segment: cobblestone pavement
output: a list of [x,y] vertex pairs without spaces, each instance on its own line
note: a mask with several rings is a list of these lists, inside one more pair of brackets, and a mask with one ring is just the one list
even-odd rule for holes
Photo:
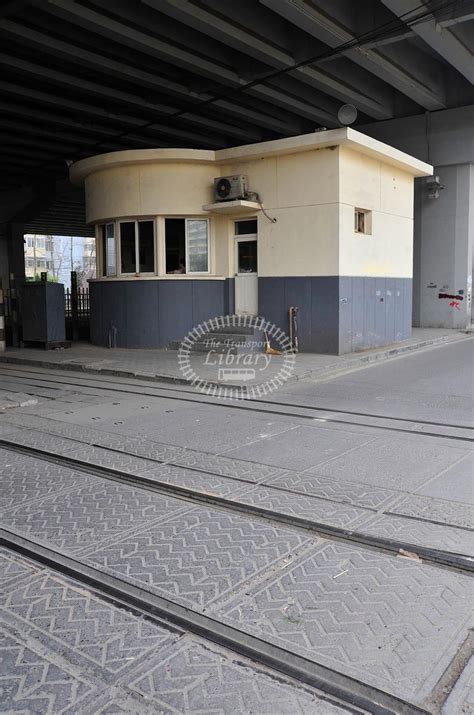
[[[134,394],[110,391],[114,381],[6,367],[0,370],[0,386],[15,379],[24,392],[21,369],[29,385],[43,378],[37,405],[9,410],[0,416],[0,502],[3,528],[65,554],[198,613],[207,614],[232,627],[439,714],[439,684],[454,672],[440,709],[448,715],[471,709],[472,664],[461,669],[456,659],[469,633],[473,591],[469,575],[342,540],[335,540],[298,525],[297,519],[314,524],[461,554],[472,554],[472,443],[465,440],[464,395],[451,378],[452,401],[459,423],[440,414],[437,438],[419,434],[427,426],[414,403],[410,417],[405,403],[402,425],[387,415],[379,421],[371,404],[363,409],[373,417],[349,425],[320,421],[332,414],[315,420],[222,407],[173,400],[175,393],[135,382]],[[111,603],[71,579],[5,550],[0,553],[2,656],[2,712],[41,713],[322,713],[344,713],[343,704],[328,702],[321,694],[194,636]],[[133,482],[133,476],[227,502],[202,504],[180,492],[160,493]],[[368,384],[372,368],[360,380],[374,400],[384,392],[380,385]],[[88,466],[109,469],[110,478],[87,472]],[[455,356],[467,348],[463,345],[442,348]],[[48,453],[46,460],[27,453],[30,448]],[[127,476],[128,484],[113,479],[113,471]],[[337,406],[339,385],[340,378],[332,382]],[[295,394],[281,394],[282,401],[295,401]],[[388,382],[396,378],[386,364]],[[236,510],[260,509],[260,515]]]

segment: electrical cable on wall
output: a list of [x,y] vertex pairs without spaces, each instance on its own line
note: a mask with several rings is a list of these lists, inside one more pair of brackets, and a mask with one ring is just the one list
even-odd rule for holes
[[275,223],[277,222],[277,218],[269,216],[269,215],[265,209],[258,193],[254,193],[257,203],[258,203],[263,214],[271,223]]

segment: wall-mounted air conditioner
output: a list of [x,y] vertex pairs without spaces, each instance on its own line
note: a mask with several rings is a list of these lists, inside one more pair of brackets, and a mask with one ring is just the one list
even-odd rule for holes
[[214,179],[214,187],[215,201],[217,202],[234,200],[247,198],[248,194],[247,187],[247,177],[242,175],[236,175],[232,176],[218,177]]

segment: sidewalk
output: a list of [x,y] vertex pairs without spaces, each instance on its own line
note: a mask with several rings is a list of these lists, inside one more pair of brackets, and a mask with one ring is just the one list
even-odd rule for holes
[[[118,376],[185,384],[189,382],[180,370],[177,350],[140,349],[110,349],[94,346],[88,343],[76,343],[69,349],[61,349],[48,351],[34,348],[8,348],[5,353],[0,353],[0,362]],[[414,328],[410,339],[383,347],[340,356],[304,353],[297,354],[294,369],[288,383],[308,378],[314,380],[323,379],[359,368],[371,363],[386,360],[402,354],[432,346],[441,345],[467,339],[471,336],[464,331],[444,329]],[[217,380],[217,367],[206,362],[207,352],[193,355],[193,368],[201,378],[212,384],[240,387],[251,384],[236,380],[232,382]],[[273,363],[263,377],[264,380],[271,379],[281,367],[283,358],[279,356],[272,356]],[[253,385],[263,381],[255,379]]]

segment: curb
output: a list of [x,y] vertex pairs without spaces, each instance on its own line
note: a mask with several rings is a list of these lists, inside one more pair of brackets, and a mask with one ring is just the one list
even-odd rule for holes
[[[338,366],[332,366],[315,371],[311,369],[300,375],[295,375],[286,381],[286,385],[310,378],[314,376],[322,380],[368,366],[372,363],[381,362],[394,358],[405,353],[415,352],[424,348],[459,342],[471,338],[473,333],[463,333],[456,337],[444,336],[427,340],[414,344],[401,346],[384,350],[350,359]],[[164,374],[143,373],[111,368],[96,368],[76,363],[60,363],[6,355],[0,355],[0,363],[17,364],[50,369],[116,377],[122,377],[147,381],[191,386],[191,382],[183,377]],[[219,381],[206,381],[211,386],[220,387],[224,386],[234,390],[242,390],[244,385],[235,384]]]

